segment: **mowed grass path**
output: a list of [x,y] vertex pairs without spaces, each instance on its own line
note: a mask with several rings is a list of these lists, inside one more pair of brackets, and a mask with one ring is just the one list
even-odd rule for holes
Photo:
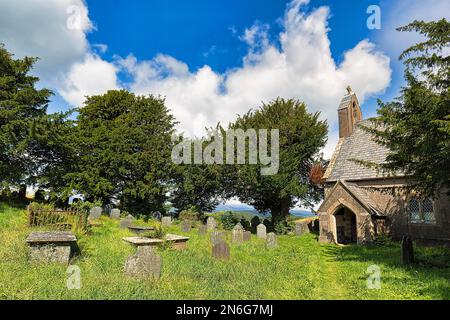
[[[67,278],[66,267],[58,265],[37,265],[27,263],[27,247],[25,239],[30,230],[26,225],[25,210],[0,204],[0,299],[240,299],[450,299],[450,256],[448,250],[418,248],[418,256],[425,261],[432,261],[431,265],[420,264],[405,268],[398,264],[400,250],[398,245],[379,247],[320,245],[314,235],[278,237],[278,249],[266,250],[264,242],[253,235],[251,242],[240,245],[231,245],[231,261],[225,262],[212,259],[209,236],[199,236],[196,228],[188,234],[191,238],[185,251],[160,250],[159,254],[163,257],[162,277],[158,280],[137,280],[124,276],[123,269],[125,259],[135,251],[130,245],[121,240],[122,236],[130,235],[129,231],[119,229],[118,222],[102,217],[102,227],[94,227],[90,235],[79,235],[79,244],[83,254],[72,262],[81,269],[82,288],[78,290],[68,290],[66,284]],[[380,267],[382,286],[380,290],[370,290],[366,288],[367,267],[374,264]],[[183,235],[176,225],[167,231]]]

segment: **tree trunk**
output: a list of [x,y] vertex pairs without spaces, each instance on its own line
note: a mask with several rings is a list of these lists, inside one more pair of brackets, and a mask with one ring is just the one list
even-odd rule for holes
[[290,199],[284,199],[280,201],[280,203],[276,206],[271,207],[272,220],[275,224],[284,221],[286,221],[289,216],[290,205],[291,203]]

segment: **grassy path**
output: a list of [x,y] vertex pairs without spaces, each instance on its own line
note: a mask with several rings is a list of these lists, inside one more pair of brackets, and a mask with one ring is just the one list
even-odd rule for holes
[[[58,265],[30,265],[27,261],[27,247],[24,240],[30,231],[26,226],[26,216],[24,211],[0,203],[0,299],[239,299],[243,300],[256,299],[450,299],[450,251],[437,248],[416,248],[417,256],[421,262],[409,268],[398,266],[399,248],[398,243],[382,247],[320,245],[314,235],[296,236],[282,236],[278,238],[279,247],[273,250],[266,249],[264,241],[252,236],[251,242],[240,245],[231,245],[231,260],[227,262],[218,261],[212,258],[208,236],[199,236],[196,230],[187,234],[190,238],[187,249],[183,251],[162,250],[158,253],[163,257],[162,277],[157,281],[148,280],[144,281],[124,277],[123,266],[126,258],[134,252],[133,248],[120,239],[124,236],[129,235],[128,231],[119,229],[118,222],[102,217],[102,226],[94,228],[90,235],[79,235],[79,244],[83,255],[71,262],[81,269],[82,290],[68,290],[66,286],[67,276],[66,267]],[[377,264],[382,272],[382,290],[368,290],[366,286],[367,266]],[[168,232],[182,234],[176,224]]]

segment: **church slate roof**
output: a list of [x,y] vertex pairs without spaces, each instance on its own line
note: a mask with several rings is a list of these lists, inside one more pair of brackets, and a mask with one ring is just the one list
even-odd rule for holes
[[375,125],[369,120],[363,120],[358,123],[350,136],[346,138],[341,138],[335,150],[329,165],[324,176],[327,182],[335,182],[339,180],[353,181],[387,177],[387,175],[374,168],[370,168],[354,161],[354,159],[380,164],[384,162],[388,153],[388,149],[374,141],[371,134],[362,129],[360,125],[367,127],[372,127]]

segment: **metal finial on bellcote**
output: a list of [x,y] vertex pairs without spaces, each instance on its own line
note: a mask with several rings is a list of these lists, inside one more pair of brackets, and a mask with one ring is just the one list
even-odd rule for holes
[[349,84],[346,88],[347,91],[349,95],[353,93],[352,89],[350,85]]

